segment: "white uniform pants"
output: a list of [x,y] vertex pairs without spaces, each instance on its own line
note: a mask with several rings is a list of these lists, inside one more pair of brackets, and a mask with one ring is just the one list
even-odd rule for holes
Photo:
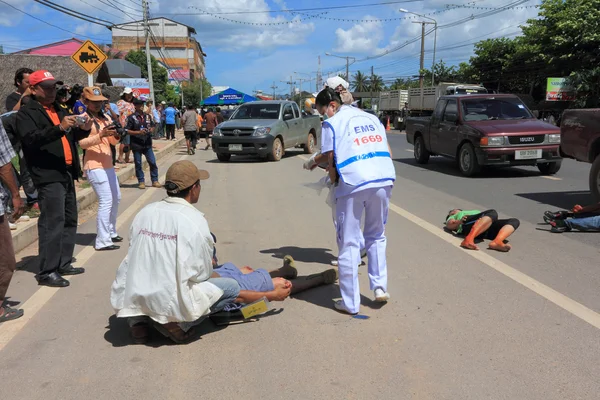
[[[392,186],[366,189],[337,199],[336,209],[337,229],[337,239],[339,251],[338,262],[340,289],[344,304],[350,312],[357,313],[360,307],[360,292],[358,274],[358,267],[361,261],[360,252],[363,236],[368,259],[368,274],[370,282],[370,290],[380,288],[387,292],[387,272],[385,227],[387,220]],[[363,211],[365,215],[363,234],[360,228]]]
[[98,198],[97,229],[97,235],[95,244],[95,248],[98,249],[112,245],[112,238],[118,236],[116,230],[116,221],[118,213],[118,207],[121,197],[119,183],[114,168],[108,169],[92,169],[86,171],[87,177],[95,192]]

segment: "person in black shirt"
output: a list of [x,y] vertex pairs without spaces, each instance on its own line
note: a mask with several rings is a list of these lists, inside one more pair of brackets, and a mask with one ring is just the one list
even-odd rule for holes
[[5,105],[7,112],[13,111],[18,111],[21,105],[21,99],[26,96],[30,94],[29,89],[29,75],[35,71],[28,68],[21,68],[16,71],[14,80],[14,84],[16,88],[16,91],[7,96]]
[[143,106],[144,102],[134,97],[133,102],[136,112],[128,117],[125,129],[125,133],[130,135],[130,145],[133,152],[136,176],[138,179],[140,189],[145,189],[145,178],[142,163],[142,155],[144,155],[149,165],[151,178],[153,187],[161,188],[161,186],[158,181],[159,174],[154,153],[152,147],[152,135],[143,112]]

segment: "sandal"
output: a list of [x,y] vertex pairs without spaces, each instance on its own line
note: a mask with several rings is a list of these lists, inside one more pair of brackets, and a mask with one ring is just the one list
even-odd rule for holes
[[0,316],[0,323],[20,318],[24,315],[24,310],[20,309],[14,309],[4,305],[3,307],[4,311]]
[[179,325],[175,322],[165,324],[161,324],[154,322],[154,328],[160,333],[164,336],[170,339],[174,342],[178,344],[187,344],[190,340],[195,338],[196,331],[193,327],[185,333]]

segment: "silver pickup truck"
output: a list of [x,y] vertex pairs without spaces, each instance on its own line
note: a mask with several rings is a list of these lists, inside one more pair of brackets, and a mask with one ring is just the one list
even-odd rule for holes
[[317,143],[321,133],[321,121],[319,116],[303,116],[297,104],[291,101],[257,101],[244,104],[235,110],[230,119],[220,124],[214,129],[212,140],[213,149],[220,161],[225,162],[229,161],[232,155],[257,155],[262,158],[278,162],[283,156],[287,148],[302,147],[308,155],[315,152]]

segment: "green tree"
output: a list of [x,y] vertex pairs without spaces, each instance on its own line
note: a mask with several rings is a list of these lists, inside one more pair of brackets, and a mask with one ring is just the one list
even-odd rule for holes
[[369,90],[373,92],[379,92],[385,90],[385,85],[381,76],[375,74],[371,76],[371,77],[369,85]]
[[209,97],[211,92],[212,86],[206,79],[202,79],[196,81],[182,84],[183,89],[184,101],[187,104],[192,104],[197,107],[203,99]]
[[360,71],[359,71],[354,75],[352,85],[354,91],[357,92],[365,92],[369,90],[369,80],[366,75],[365,75]]

